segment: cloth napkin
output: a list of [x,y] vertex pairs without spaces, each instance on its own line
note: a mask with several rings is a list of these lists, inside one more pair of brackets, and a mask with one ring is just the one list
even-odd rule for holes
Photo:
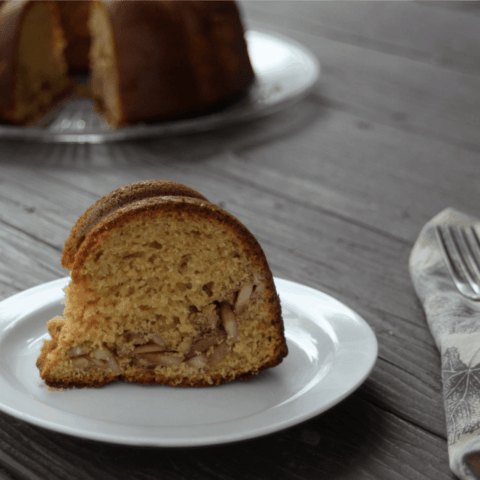
[[441,212],[424,226],[412,250],[409,262],[410,274],[417,294],[424,308],[429,327],[441,354],[443,391],[448,439],[448,447],[450,466],[453,472],[461,479],[470,480],[480,479],[480,303],[465,298],[458,292],[451,278],[436,239],[434,225],[461,224],[475,224],[477,231],[480,235],[480,224],[479,220],[450,208]]

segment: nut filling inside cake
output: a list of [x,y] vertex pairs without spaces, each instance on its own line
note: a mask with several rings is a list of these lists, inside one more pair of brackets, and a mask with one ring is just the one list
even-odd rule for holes
[[[250,278],[246,281],[238,291],[228,296],[228,300],[210,303],[203,311],[198,311],[194,305],[189,306],[189,319],[195,327],[196,335],[172,335],[178,338],[174,345],[168,342],[162,334],[156,331],[129,331],[118,337],[120,342],[112,345],[103,344],[95,349],[90,341],[70,347],[69,355],[73,369],[80,372],[99,369],[119,376],[124,369],[131,367],[141,367],[151,370],[161,367],[173,367],[182,364],[195,369],[208,369],[216,365],[229,353],[233,350],[239,338],[239,321],[246,310],[250,301],[254,302],[264,288],[263,280]],[[202,286],[203,290],[211,294],[212,283]]]
[[[169,197],[170,212],[137,211],[114,228],[106,227],[108,220],[90,233],[85,243],[94,237],[93,243],[81,247],[76,256],[70,284],[65,288],[66,298],[63,317],[55,317],[47,323],[52,339],[45,342],[37,364],[46,383],[51,386],[99,386],[118,380],[143,384],[163,384],[189,386],[203,386],[222,383],[238,378],[248,378],[267,368],[277,365],[286,354],[279,304],[272,276],[260,247],[248,231],[240,224],[212,219],[220,209],[199,199],[183,199],[178,202]],[[142,205],[154,205],[158,198],[138,202]],[[114,215],[120,218],[124,216],[121,208]]]

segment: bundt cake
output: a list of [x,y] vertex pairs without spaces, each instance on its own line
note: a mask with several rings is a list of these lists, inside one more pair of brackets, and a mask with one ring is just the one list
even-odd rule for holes
[[280,303],[265,255],[255,238],[240,221],[190,188],[172,182],[146,181],[120,188],[99,200],[80,217],[66,242],[61,264],[71,270],[71,280],[65,291],[65,308],[62,317],[55,317],[47,323],[51,339],[44,341],[37,363],[42,378],[51,387],[99,387],[113,381],[186,386],[209,386],[249,378],[268,368],[278,365],[287,354]]
[[212,1],[147,1],[9,1],[0,11],[0,122],[27,124],[52,107],[58,97],[66,92],[71,83],[66,72],[89,71],[96,108],[112,127],[177,118],[205,113],[239,97],[253,81],[254,75],[249,58],[239,11],[234,0]]
[[10,1],[2,4],[0,14],[0,122],[25,125],[34,122],[47,112],[55,101],[69,91],[72,83],[67,74],[68,67],[64,57],[65,44],[57,9],[52,2],[40,1],[22,2]]
[[90,56],[93,93],[109,123],[114,126],[119,126],[146,121],[159,120],[197,113],[237,97],[250,85],[253,79],[253,72],[248,55],[242,26],[236,4],[232,1],[124,1],[98,2],[92,2],[90,26],[92,37],[92,47]]

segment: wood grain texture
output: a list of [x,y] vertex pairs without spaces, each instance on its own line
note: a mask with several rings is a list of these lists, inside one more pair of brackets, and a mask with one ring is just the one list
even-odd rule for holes
[[[60,265],[61,250],[74,222],[96,199],[118,187],[139,180],[155,178],[178,181],[192,187],[239,218],[259,238],[275,275],[325,291],[357,311],[371,326],[379,340],[379,360],[367,381],[352,396],[318,417],[283,432],[232,445],[193,449],[142,449],[96,443],[55,434],[0,413],[0,477],[27,479],[244,479],[453,479],[448,463],[439,356],[411,283],[407,265],[412,245],[425,222],[448,205],[473,214],[478,212],[480,144],[480,55],[477,48],[480,9],[465,2],[412,3],[408,2],[254,2],[242,4],[248,24],[264,26],[301,42],[317,55],[322,65],[322,79],[310,95],[286,111],[247,124],[202,134],[100,145],[58,145],[0,142],[0,299],[68,273]],[[455,30],[455,38],[444,34]]]

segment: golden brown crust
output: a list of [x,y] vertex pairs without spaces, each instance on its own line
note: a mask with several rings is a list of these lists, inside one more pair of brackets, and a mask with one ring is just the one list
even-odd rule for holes
[[[122,375],[121,377],[107,376],[102,380],[98,380],[87,382],[70,379],[63,381],[52,381],[42,375],[46,383],[49,387],[62,389],[65,388],[99,388],[113,382],[123,381],[129,383],[134,383],[142,385],[166,385],[178,387],[201,387],[216,386],[230,382],[233,380],[241,380],[245,381],[257,375],[262,371],[280,364],[287,353],[278,355],[277,360],[263,366],[256,371],[248,372],[238,376],[225,376],[215,375],[211,377],[210,381],[204,380],[193,381],[187,378],[169,378],[163,375],[156,374],[126,375]],[[37,361],[37,367],[40,368]]]
[[148,180],[134,183],[117,189],[100,199],[88,209],[78,220],[72,230],[70,235],[65,244],[62,259],[63,268],[72,269],[75,255],[84,240],[90,231],[106,217],[116,210],[135,201],[153,197],[166,196],[179,196],[197,198],[207,201],[205,197],[193,189],[175,182],[158,180]]
[[120,1],[102,2],[98,6],[108,12],[115,42],[120,86],[120,100],[123,110],[123,116],[118,122],[120,126],[145,121],[152,121],[199,113],[240,95],[252,83],[254,75],[248,54],[239,12],[234,1],[150,1],[142,2]]

